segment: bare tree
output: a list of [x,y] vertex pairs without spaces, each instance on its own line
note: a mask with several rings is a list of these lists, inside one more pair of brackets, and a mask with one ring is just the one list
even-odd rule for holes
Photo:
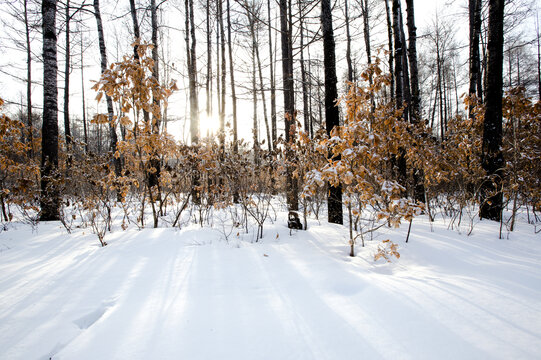
[[227,0],[227,13],[228,35],[228,48],[230,71],[231,99],[232,103],[233,141],[233,148],[235,153],[239,152],[238,151],[238,140],[237,117],[237,102],[235,84],[234,68],[232,48],[231,24],[230,5],[229,0]]
[[[280,0],[279,4],[280,10],[280,19],[282,58],[282,74],[283,82],[284,104],[285,140],[289,145],[295,138],[295,130],[296,112],[295,107],[293,69],[292,35],[291,10],[287,0]],[[296,180],[293,176],[291,166],[288,166],[286,175],[287,193],[287,202],[290,210],[298,210],[298,185]]]
[[56,0],[43,0],[42,5],[42,15],[43,53],[44,81],[43,85],[44,101],[42,133],[41,181],[41,196],[40,201],[41,207],[40,220],[44,221],[59,220],[60,196],[58,186],[54,181],[57,176],[58,162],[58,120],[57,55],[56,18],[56,14],[57,4]]
[[[199,112],[197,92],[197,85],[196,44],[195,27],[193,9],[193,0],[185,0],[185,36],[187,65],[189,84],[190,121],[190,126],[191,144],[194,145],[198,144],[199,140]],[[192,180],[191,195],[194,203],[198,204],[201,202],[199,192],[197,189],[200,181],[195,169],[192,175]]]
[[489,0],[488,40],[487,51],[487,84],[485,106],[486,107],[483,126],[482,165],[489,178],[483,183],[481,195],[480,217],[499,221],[501,217],[503,198],[503,193],[501,188],[503,173],[504,160],[501,148],[502,144],[502,98],[503,76],[503,50],[504,36],[503,32],[505,0]]
[[[481,101],[483,96],[482,87],[480,61],[480,52],[479,45],[482,21],[481,20],[482,0],[469,0],[469,72],[470,76],[469,87],[469,95],[472,96],[476,95]],[[471,104],[469,108],[469,116],[473,117],[473,104]]]
[[[335,45],[330,0],[322,0],[321,22],[322,27],[324,54],[325,86],[325,113],[327,134],[330,136],[334,127],[339,125],[339,110],[335,103],[338,97],[337,90],[337,85],[335,51]],[[342,190],[341,186],[334,186],[328,185],[328,221],[332,223],[343,224],[342,195]],[[352,247],[351,256],[354,256]]]

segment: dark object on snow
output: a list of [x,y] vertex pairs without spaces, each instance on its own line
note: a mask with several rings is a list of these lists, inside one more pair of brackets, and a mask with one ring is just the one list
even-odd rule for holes
[[300,220],[298,213],[295,211],[290,211],[288,215],[288,227],[289,229],[293,229],[302,230],[303,227]]

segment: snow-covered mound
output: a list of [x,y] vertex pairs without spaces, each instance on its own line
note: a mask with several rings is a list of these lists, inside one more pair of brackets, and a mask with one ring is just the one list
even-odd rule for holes
[[[309,230],[289,234],[284,220],[265,226],[265,238],[256,243],[232,237],[226,242],[218,230],[194,225],[181,229],[119,230],[107,235],[108,246],[100,249],[95,235],[79,228],[68,236],[59,223],[40,224],[34,232],[28,225],[14,224],[0,236],[0,359],[15,359],[346,359],[541,359],[541,238],[529,229],[511,234],[510,240],[498,240],[498,224],[481,222],[470,237],[446,230],[443,224],[435,224],[432,231],[425,218],[415,219],[409,244],[404,243],[406,228],[367,242],[355,258],[348,257],[347,230],[343,227],[313,222]],[[373,257],[379,243],[388,237],[400,245],[401,258],[389,264],[381,260],[374,262]]]

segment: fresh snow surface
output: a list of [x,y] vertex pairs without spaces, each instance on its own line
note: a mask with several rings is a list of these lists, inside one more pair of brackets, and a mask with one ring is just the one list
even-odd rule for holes
[[[476,224],[471,237],[448,229],[443,220],[430,225],[424,216],[414,220],[409,244],[404,243],[407,224],[398,230],[386,230],[363,248],[359,246],[356,258],[348,257],[347,228],[311,220],[309,231],[290,232],[285,226],[286,213],[279,213],[277,221],[265,223],[263,240],[255,242],[252,235],[232,234],[227,241],[218,229],[191,224],[179,230],[169,228],[116,230],[106,235],[107,247],[99,248],[97,237],[87,229],[75,229],[69,236],[59,223],[42,223],[35,229],[21,223],[10,224],[0,236],[0,359],[7,359],[281,359],[541,359],[541,236],[524,223],[505,240],[498,239],[499,224],[484,221]],[[401,258],[389,264],[382,260],[374,262],[373,257],[378,245],[386,237],[398,243]]]

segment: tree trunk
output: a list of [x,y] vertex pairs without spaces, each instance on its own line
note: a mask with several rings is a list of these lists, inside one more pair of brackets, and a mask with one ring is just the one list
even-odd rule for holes
[[[114,123],[114,116],[112,98],[108,95],[106,95],[106,99],[109,122],[110,144],[110,150],[112,154],[112,160],[116,177],[117,176],[121,176],[121,162],[120,158],[115,156],[117,148],[117,140],[116,127]],[[102,23],[100,9],[99,0],[94,0],[94,14],[96,19],[98,32],[101,61],[101,69],[102,75],[107,69],[107,56],[105,43]]]
[[418,70],[416,44],[416,31],[414,11],[414,0],[406,0],[406,4],[408,35],[408,54],[410,74],[411,95],[410,114],[411,122],[416,124],[421,120],[420,101],[419,79]]
[[207,46],[207,61],[206,84],[205,88],[206,90],[206,115],[207,119],[210,119],[212,115],[211,109],[212,99],[211,89],[212,75],[212,47],[211,38],[210,9],[210,0],[206,0],[206,24]]
[[[135,0],[130,0],[130,9],[132,20],[132,21],[134,28],[134,32],[135,40],[136,42],[140,40],[140,31],[137,16],[135,4]],[[134,45],[134,57],[138,62],[139,58],[139,57],[137,49],[138,49],[138,45]]]
[[[476,96],[480,99],[482,99],[482,92],[480,68],[480,55],[479,44],[481,29],[481,18],[482,0],[469,0],[469,71],[470,75],[469,88],[469,97]],[[473,104],[470,104],[469,109],[469,118],[473,117]]]
[[[407,67],[405,47],[405,42],[403,29],[402,14],[400,0],[393,0],[393,22],[394,44],[394,54],[395,70],[394,74],[395,82],[395,101],[397,109],[403,108],[403,117],[406,122],[408,119],[409,85],[409,80],[407,74]],[[397,177],[400,184],[406,187],[407,183],[407,172],[405,154],[405,150],[400,147],[399,154],[395,157],[397,168]]]
[[250,30],[252,37],[252,86],[253,108],[253,126],[252,130],[253,140],[254,162],[256,166],[259,165],[259,138],[258,134],[259,130],[258,124],[257,109],[257,98],[256,75],[256,49],[257,45],[255,41],[254,27],[254,23],[253,16],[249,15],[249,22]]
[[[389,71],[392,75],[394,67],[394,61],[393,36],[391,18],[391,14],[389,6],[388,0],[385,0],[386,14],[387,25],[388,35],[389,59]],[[391,76],[390,83],[390,89],[391,99],[395,94],[395,85],[394,76]]]
[[401,15],[400,0],[393,0],[393,23],[394,45],[394,58],[395,66],[394,70],[395,88],[395,100],[398,108],[402,107],[404,99],[403,69],[402,64],[403,54],[404,48],[401,41],[401,34],[400,19]]
[[[346,50],[347,72],[347,80],[353,83],[353,70],[351,54],[351,43],[350,26],[349,11],[348,0],[345,0],[344,5],[345,16],[346,34]],[[361,3],[365,0],[361,0]],[[363,19],[364,21],[364,16]]]
[[223,11],[222,0],[218,0],[218,10],[219,28],[221,40],[220,46],[221,54],[221,102],[219,118],[219,141],[222,153],[225,151],[225,122],[226,90],[226,61],[225,38],[225,34],[223,22]]
[[537,17],[536,23],[537,41],[537,96],[540,101],[541,99],[541,35],[539,32],[539,14]]
[[[408,35],[408,54],[410,71],[411,89],[410,119],[414,126],[419,126],[421,121],[420,98],[419,81],[416,46],[416,31],[414,11],[414,0],[406,0],[406,4]],[[422,168],[420,169],[414,169],[413,173],[414,199],[419,202],[425,203],[424,176],[424,172]]]
[[[199,143],[199,123],[198,114],[199,114],[196,83],[196,73],[197,69],[196,62],[196,46],[195,29],[193,11],[193,0],[185,0],[185,37],[187,57],[187,63],[189,83],[190,122],[190,127],[191,143],[193,147]],[[194,167],[192,175],[192,180],[191,195],[195,204],[200,204],[201,200],[199,192],[197,189],[200,183],[199,175],[196,168]]]
[[307,75],[305,67],[304,50],[304,22],[302,10],[302,6],[299,2],[300,22],[300,47],[301,45],[300,54],[301,78],[302,84],[303,106],[303,111],[304,129],[309,135],[309,125],[310,127],[309,112],[308,96],[307,85]]
[[57,177],[58,161],[58,121],[57,56],[56,15],[56,10],[57,4],[56,0],[42,0],[42,29],[43,39],[44,83],[43,87],[44,99],[42,134],[41,182],[41,194],[40,201],[41,207],[40,220],[44,221],[59,220],[60,196],[58,186],[54,181]]
[[[159,69],[158,46],[158,35],[157,12],[156,0],[151,0],[150,8],[151,12],[151,40],[153,45],[152,52],[152,58],[154,63],[152,69],[152,76],[159,85]],[[161,170],[161,165],[159,157],[160,155],[152,148],[152,155],[150,161],[150,165],[153,169],[148,173],[149,189],[156,187],[158,188],[158,193],[160,193],[159,185],[159,181]],[[155,135],[159,134],[161,111],[159,110],[155,110],[152,115],[151,133]],[[153,97],[153,104],[156,109],[160,109],[160,101]],[[160,202],[161,200],[161,194],[159,194]],[[156,223],[154,227],[158,227]]]
[[[139,24],[137,18],[137,14],[134,0],[130,0],[130,10],[133,24],[135,40],[134,53],[134,58],[137,63],[139,62],[138,43],[141,39],[140,38],[140,29]],[[143,118],[145,123],[148,123],[150,121],[150,117],[148,111],[144,110],[143,111]]]
[[232,48],[231,25],[230,8],[230,4],[229,0],[227,0],[227,13],[228,35],[228,51],[229,55],[230,77],[231,93],[233,124],[233,147],[235,155],[238,151],[238,142],[237,119],[237,102],[235,84],[234,69]]
[[274,71],[273,50],[272,32],[271,19],[271,11],[270,0],[267,0],[268,22],[269,46],[269,57],[270,79],[271,101],[271,117],[272,139],[272,144],[273,150],[277,139],[277,121],[276,102],[275,79]]
[[84,61],[83,40],[83,36],[81,31],[81,45],[80,43],[81,49],[81,80],[82,102],[82,110],[83,124],[84,140],[84,144],[85,154],[88,154],[89,150],[89,144],[87,124],[86,113],[85,87],[84,76]]
[[69,11],[70,1],[66,0],[65,16],[66,22],[65,47],[66,45],[65,54],[64,86],[64,131],[65,135],[66,149],[68,153],[67,162],[68,160],[68,168],[71,161],[71,154],[70,156],[72,138],[71,133],[69,117],[69,93],[70,61],[70,16]]
[[[294,96],[293,63],[291,36],[291,15],[287,0],[279,0],[280,10],[281,36],[282,58],[282,75],[283,79],[285,135],[286,143],[291,144],[295,139],[295,120],[296,116]],[[293,172],[291,166],[287,166],[286,182],[287,186],[287,201],[289,210],[298,210],[298,188],[297,181],[293,176]],[[286,157],[290,158],[289,150],[286,150]]]
[[29,158],[33,158],[34,154],[33,137],[32,100],[31,95],[32,85],[32,81],[31,64],[32,66],[31,50],[30,29],[28,17],[28,0],[24,0],[24,11],[25,33],[26,45],[27,67],[27,112],[28,140],[29,149],[27,154]]
[[487,49],[488,55],[487,72],[486,107],[483,128],[482,161],[482,165],[489,178],[483,184],[481,191],[480,217],[499,221],[501,217],[503,198],[502,190],[504,161],[501,149],[502,143],[502,103],[503,63],[503,45],[504,37],[503,33],[504,7],[504,0],[489,0],[488,44]]
[[[325,114],[327,134],[330,136],[332,131],[335,126],[339,126],[339,110],[335,103],[338,97],[337,90],[337,85],[335,51],[335,44],[333,31],[331,7],[330,0],[322,0],[322,6],[321,19],[323,40],[324,54],[325,88]],[[343,224],[342,193],[342,189],[340,185],[335,187],[328,185],[328,221],[332,223]],[[336,158],[338,161],[340,158]]]

